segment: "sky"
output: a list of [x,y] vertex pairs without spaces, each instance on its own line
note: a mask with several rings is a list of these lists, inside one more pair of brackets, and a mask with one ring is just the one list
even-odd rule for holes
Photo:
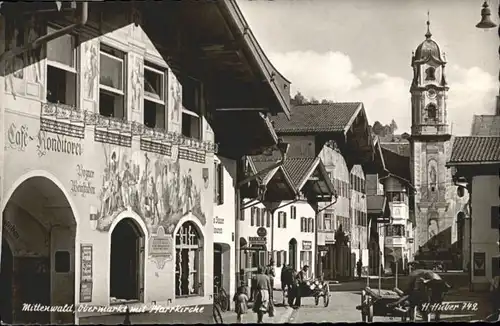
[[[494,114],[498,83],[499,58],[498,53],[499,40],[496,28],[485,31],[474,27],[479,22],[483,0],[259,0],[236,0],[259,43],[272,63],[291,83],[292,96],[298,91],[308,98],[325,99],[341,102],[363,102],[371,125],[376,120],[388,125],[393,118],[399,127],[397,133],[410,132],[411,114],[409,86],[412,78],[411,54],[425,40],[427,12],[430,11],[430,28],[433,38],[439,45],[447,60],[446,71],[449,88],[447,103],[449,121],[454,135],[470,135],[473,114]],[[493,20],[497,25],[500,20],[497,15],[499,0],[489,0]]]

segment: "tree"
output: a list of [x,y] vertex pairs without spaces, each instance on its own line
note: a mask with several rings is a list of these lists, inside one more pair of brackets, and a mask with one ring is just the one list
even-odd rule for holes
[[390,132],[393,136],[395,132],[398,128],[398,127],[394,119],[393,118],[389,126],[390,128]]
[[385,129],[383,125],[378,121],[375,121],[372,128],[373,133],[379,136],[385,136]]
[[313,97],[312,97],[310,101],[309,100],[309,104],[319,104],[320,102]]

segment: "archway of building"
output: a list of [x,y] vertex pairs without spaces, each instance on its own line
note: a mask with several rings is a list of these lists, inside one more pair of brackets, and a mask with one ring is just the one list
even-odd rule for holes
[[297,240],[294,238],[292,238],[289,242],[289,263],[293,268],[297,270]]
[[2,252],[0,284],[2,301],[1,310],[3,322],[24,324],[35,323],[70,324],[74,323],[74,314],[66,312],[43,312],[31,310],[29,304],[37,304],[55,306],[73,305],[75,301],[75,252],[76,220],[71,206],[65,194],[54,181],[44,176],[34,176],[26,179],[17,186],[8,200],[2,213],[3,230],[2,235]]
[[113,303],[124,300],[131,301],[138,301],[142,302],[144,298],[144,272],[145,252],[144,247],[145,239],[145,235],[141,228],[135,220],[131,218],[122,218],[111,231],[110,270],[110,302]]

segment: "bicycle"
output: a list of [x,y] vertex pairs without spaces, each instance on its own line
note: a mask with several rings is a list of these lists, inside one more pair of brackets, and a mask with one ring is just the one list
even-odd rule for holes
[[223,324],[223,320],[220,305],[216,302],[214,302],[213,307],[213,315],[214,323],[217,324]]
[[218,304],[222,312],[226,312],[229,308],[229,296],[228,296],[226,291],[225,290],[221,285],[220,279],[216,276],[214,279],[214,303]]

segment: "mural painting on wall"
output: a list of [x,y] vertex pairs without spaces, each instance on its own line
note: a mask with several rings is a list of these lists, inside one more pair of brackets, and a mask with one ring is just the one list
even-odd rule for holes
[[144,79],[143,68],[143,61],[140,56],[135,56],[133,60],[134,64],[132,66],[131,87],[132,85],[132,109],[137,111],[141,110],[140,104],[141,106],[142,90],[142,84]]
[[[12,92],[15,99],[16,93],[14,83],[14,78],[23,79],[24,77],[23,66],[24,68],[24,55],[22,54],[10,59],[5,61],[5,76],[7,77],[5,80],[5,90]],[[6,42],[5,47],[5,51],[24,45],[24,31],[22,26],[19,21],[12,19],[7,19],[5,29],[5,38]]]
[[[42,50],[41,46],[40,46],[27,52],[27,63],[30,67],[28,77],[31,81],[39,84],[43,84],[41,63],[42,57]],[[35,15],[31,15],[28,25],[27,41],[30,45],[42,35],[46,33],[43,32],[43,26],[40,22]]]
[[182,111],[182,86],[175,76],[172,72],[170,72],[171,78],[170,84],[171,86],[171,92],[173,100],[173,108],[171,112],[171,120],[179,123]]
[[123,211],[130,209],[142,217],[150,232],[155,233],[160,225],[168,234],[172,233],[178,221],[185,215],[190,212],[198,218],[202,224],[206,225],[206,217],[202,210],[201,203],[201,191],[193,181],[192,172],[190,168],[182,176],[179,161],[153,154],[136,151],[129,158],[127,153],[120,154],[119,150],[105,143],[104,148],[106,164],[100,196],[100,206],[95,212],[91,212],[91,219],[97,230],[102,231],[108,231],[114,219]]
[[84,73],[84,95],[86,98],[91,100],[94,99],[94,94],[96,86],[96,81],[99,71],[99,61],[97,45],[94,40],[90,40],[85,42],[84,49],[86,61]]

